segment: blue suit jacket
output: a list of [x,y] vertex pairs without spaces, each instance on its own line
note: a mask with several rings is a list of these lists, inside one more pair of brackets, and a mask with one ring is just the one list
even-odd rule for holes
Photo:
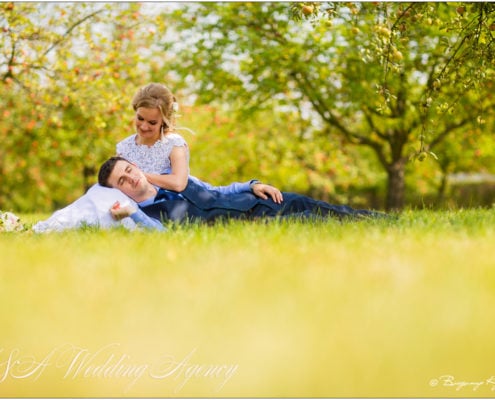
[[245,218],[249,216],[249,211],[258,204],[264,204],[275,213],[280,209],[280,205],[276,204],[271,200],[264,200],[256,196],[250,192],[243,192],[235,194],[225,194],[214,191],[208,190],[189,179],[186,188],[179,194],[185,199],[163,199],[157,200],[152,204],[140,208],[149,216],[163,221],[165,220],[182,221],[186,219],[193,220],[197,219],[211,221],[220,217],[239,218]]

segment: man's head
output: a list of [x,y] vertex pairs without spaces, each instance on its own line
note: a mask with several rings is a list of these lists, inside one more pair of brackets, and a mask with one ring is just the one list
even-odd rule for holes
[[155,193],[156,195],[156,189],[147,180],[144,174],[136,165],[131,163],[122,157],[116,156],[105,161],[100,168],[98,175],[98,181],[101,186],[120,189],[125,194],[134,200],[138,202],[145,200],[150,197]]
[[114,169],[115,165],[118,161],[128,161],[124,158],[119,156],[114,156],[116,157],[112,157],[103,163],[100,168],[98,175],[98,182],[101,186],[108,187],[112,187],[109,182],[109,178]]

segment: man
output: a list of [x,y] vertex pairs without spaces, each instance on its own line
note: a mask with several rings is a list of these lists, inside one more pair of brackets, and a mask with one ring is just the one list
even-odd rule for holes
[[[169,220],[181,222],[190,221],[200,221],[213,222],[219,219],[231,218],[238,219],[254,219],[262,217],[297,216],[305,218],[328,217],[336,217],[340,219],[348,217],[378,217],[384,215],[371,211],[353,209],[347,206],[337,206],[305,196],[293,193],[281,192],[273,186],[267,185],[255,180],[239,185],[238,193],[225,194],[220,191],[208,190],[200,185],[194,179],[189,179],[186,189],[180,193],[159,189],[147,181],[143,172],[135,165],[120,157],[112,157],[101,166],[98,178],[100,185],[119,189],[138,204],[139,208],[148,216],[163,221]],[[129,216],[137,222],[146,226],[150,226],[146,219],[136,210],[129,206],[121,207],[115,203],[111,210],[112,215],[118,219]]]

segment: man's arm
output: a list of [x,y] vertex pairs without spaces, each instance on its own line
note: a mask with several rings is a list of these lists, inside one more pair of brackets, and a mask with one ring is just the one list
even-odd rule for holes
[[166,230],[158,219],[152,218],[147,215],[140,209],[136,209],[132,206],[128,204],[121,206],[119,202],[117,201],[110,210],[112,217],[116,220],[120,220],[126,217],[130,217],[137,225],[142,226],[148,229],[152,229],[162,231]]
[[244,192],[248,192],[251,191],[250,185],[251,181],[245,182],[243,183],[235,182],[225,186],[214,186],[208,183],[203,181],[198,178],[193,176],[188,176],[192,181],[198,185],[210,191],[214,191],[225,195],[236,194]]
[[282,192],[276,188],[270,185],[264,184],[259,181],[254,179],[243,183],[235,182],[225,186],[214,186],[206,182],[202,181],[196,177],[190,175],[189,179],[193,180],[197,184],[211,191],[215,191],[225,195],[236,194],[244,192],[252,192],[257,196],[265,200],[269,197],[276,203],[280,204],[283,200]]

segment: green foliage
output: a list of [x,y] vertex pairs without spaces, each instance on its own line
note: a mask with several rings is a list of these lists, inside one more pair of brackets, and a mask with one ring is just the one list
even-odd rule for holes
[[325,135],[312,131],[310,122],[299,119],[295,113],[280,113],[276,114],[262,111],[256,113],[241,122],[230,112],[208,106],[196,106],[191,109],[183,107],[181,111],[182,116],[179,123],[193,130],[196,135],[184,134],[190,146],[191,154],[191,173],[213,184],[222,185],[232,181],[245,181],[256,177],[264,182],[272,184],[283,190],[309,194],[315,197],[338,203],[348,203],[361,206],[369,205],[370,199],[360,194],[358,189],[363,187],[378,190],[384,176],[375,173],[376,167],[372,165],[372,158],[361,150],[345,146],[337,136],[333,142]]
[[319,130],[322,123],[329,135],[338,135],[347,143],[370,147],[388,176],[387,207],[392,208],[403,206],[405,165],[411,156],[434,156],[433,152],[441,143],[466,129],[472,129],[482,119],[493,118],[492,92],[484,83],[493,81],[493,5],[485,3],[455,6],[449,3],[364,3],[205,3],[180,10],[176,15],[178,35],[182,39],[169,46],[178,56],[173,68],[186,79],[193,79],[203,102],[226,102],[249,113],[254,109],[281,107],[308,115]]
[[66,204],[81,195],[88,185],[94,182],[96,169],[103,160],[114,153],[115,142],[129,133],[131,119],[130,96],[137,87],[146,82],[145,67],[135,68],[141,60],[141,51],[149,45],[150,33],[146,27],[149,22],[140,12],[140,5],[136,3],[105,4],[101,3],[2,3],[0,26],[4,33],[0,39],[3,51],[0,57],[0,103],[3,115],[0,125],[0,171],[2,178],[0,193],[0,208],[4,209],[48,211]]
[[[184,103],[196,99],[195,106],[205,104],[214,108],[201,110],[192,124],[199,136],[185,138],[191,141],[193,173],[219,185],[256,176],[290,190],[296,190],[331,200],[382,207],[376,200],[387,187],[387,206],[400,205],[404,199],[431,194],[435,190],[445,194],[445,177],[450,173],[464,170],[492,172],[493,150],[493,3],[316,3],[190,3],[179,4],[117,3],[21,3],[1,3],[0,28],[0,103],[2,115],[0,122],[0,209],[50,211],[76,199],[95,179],[95,172],[101,162],[114,152],[116,142],[132,133],[130,100],[137,87],[151,81],[166,82]],[[218,126],[209,112],[228,120]]]

